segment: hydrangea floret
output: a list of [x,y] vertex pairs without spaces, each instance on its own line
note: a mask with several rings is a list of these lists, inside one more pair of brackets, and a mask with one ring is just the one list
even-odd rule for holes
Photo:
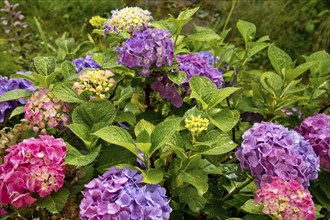
[[205,118],[202,118],[201,115],[196,116],[198,117],[192,116],[191,115],[191,119],[186,118],[185,121],[185,126],[192,134],[192,135],[196,137],[197,136],[203,131],[206,131],[208,127],[209,123],[209,120]]
[[290,131],[283,126],[269,122],[263,122],[259,123],[255,123],[253,127],[247,130],[243,135],[243,141],[241,147],[236,151],[236,156],[240,163],[242,169],[250,169],[257,185],[263,187],[266,183],[270,183],[272,181],[272,177],[278,177],[284,181],[294,180],[301,184],[305,187],[309,186],[309,181],[316,179],[319,169],[319,158],[318,158],[309,142],[304,140],[302,136],[293,130]]
[[41,89],[34,92],[24,107],[23,112],[25,113],[24,118],[29,121],[30,125],[33,129],[36,134],[39,130],[41,134],[46,134],[46,126],[48,126],[60,129],[65,125],[69,123],[69,113],[70,111],[69,104],[61,100],[56,97],[47,89]]
[[301,124],[296,130],[304,137],[304,139],[309,141],[313,148],[315,152],[320,158],[320,165],[325,168],[330,173],[330,116],[325,114],[316,114],[305,119]]
[[32,193],[37,193],[40,197],[44,197],[48,195],[53,191],[58,191],[64,183],[65,171],[64,159],[66,155],[66,146],[63,139],[60,138],[56,139],[53,136],[45,135],[36,139],[34,138],[25,139],[19,144],[11,146],[7,151],[9,152],[4,159],[4,164],[0,165],[0,204],[11,204],[17,208],[24,206],[30,205],[37,200]]
[[261,202],[263,206],[262,210],[264,214],[271,215],[278,219],[283,220],[314,220],[316,216],[316,212],[314,204],[310,192],[306,189],[300,184],[294,180],[284,181],[277,177],[274,177],[272,183],[268,183],[264,186],[256,191],[255,204],[257,204]]
[[93,16],[89,21],[90,24],[94,27],[99,28],[103,28],[105,26],[107,19],[100,16]]
[[148,10],[144,10],[138,7],[127,7],[120,10],[112,10],[111,12],[111,16],[106,22],[104,33],[106,35],[107,35],[111,32],[119,33],[122,32],[132,33],[136,32],[140,32],[148,28],[149,24],[149,22],[153,19],[150,12]]
[[116,169],[115,167],[111,167],[108,171],[101,176],[92,180],[92,181],[85,186],[85,190],[82,192],[84,197],[80,205],[80,219],[84,220],[91,219],[139,219],[143,220],[152,219],[168,219],[172,210],[166,195],[166,190],[159,185],[142,184],[142,175],[135,170],[125,169]]
[[174,41],[170,38],[170,34],[167,30],[157,29],[147,29],[141,32],[136,32],[126,41],[122,43],[122,47],[117,47],[117,51],[120,53],[118,59],[118,63],[126,66],[131,68],[135,67],[139,68],[141,76],[148,77],[152,72],[150,69],[153,64],[159,67],[167,65],[171,66],[173,62],[174,56]]
[[115,74],[109,70],[89,70],[84,72],[79,75],[80,82],[75,82],[73,85],[73,89],[77,90],[78,95],[85,91],[92,97],[90,98],[95,98],[97,97],[101,99],[109,98],[110,94],[110,88],[115,84],[115,80],[113,77]]
[[76,73],[78,73],[84,69],[89,68],[101,68],[101,66],[92,58],[92,54],[87,54],[85,58],[78,58],[72,61],[76,68]]
[[187,84],[193,76],[197,75],[202,76],[204,76],[210,79],[217,87],[218,88],[222,88],[223,78],[222,74],[221,69],[219,69],[215,68],[210,65],[207,58],[204,58],[204,56],[199,54],[189,53],[190,54],[181,55],[177,55],[177,59],[179,64],[178,67],[179,70],[185,72],[187,76],[186,82],[185,83]]
[[[32,92],[36,89],[35,88],[32,82],[29,81],[24,79],[16,78],[9,79],[5,77],[0,76],[0,95],[2,95],[7,92],[10,91],[18,89],[24,89]],[[21,99],[3,102],[0,102],[0,123],[3,123],[6,115],[10,113],[14,108],[21,104],[25,104],[26,103],[26,99],[21,98]],[[25,74],[22,72],[18,72],[18,74]]]

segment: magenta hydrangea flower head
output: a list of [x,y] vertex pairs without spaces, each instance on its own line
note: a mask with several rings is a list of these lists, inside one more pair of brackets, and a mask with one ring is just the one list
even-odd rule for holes
[[33,193],[37,193],[40,197],[44,197],[48,195],[53,191],[57,191],[64,185],[65,171],[64,159],[66,155],[66,146],[62,138],[56,139],[53,136],[45,135],[36,139],[32,138],[26,139],[22,142],[7,149],[8,153],[4,159],[4,164],[0,165],[0,203],[5,204],[11,204],[17,208],[24,206],[30,205],[37,200],[33,195]]
[[236,156],[240,163],[242,169],[250,169],[257,185],[263,187],[266,183],[270,183],[272,181],[272,177],[278,177],[284,181],[294,180],[305,187],[309,186],[309,181],[317,178],[317,176],[319,169],[319,159],[314,152],[312,147],[309,142],[304,140],[302,136],[293,130],[290,131],[283,126],[269,122],[262,122],[260,123],[255,123],[253,127],[247,130],[243,135],[243,141],[241,147],[236,151]]
[[325,168],[330,173],[330,116],[325,114],[317,114],[306,118],[296,130],[303,136],[305,140],[309,141],[313,148],[315,152],[320,158],[320,165]]
[[89,68],[101,68],[101,66],[93,59],[91,54],[87,54],[85,58],[78,58],[72,61],[76,68],[76,73],[78,73],[84,69]]
[[262,210],[264,214],[271,215],[281,220],[315,220],[316,212],[314,204],[310,192],[306,189],[300,184],[294,180],[284,181],[277,177],[273,177],[273,183],[268,183],[263,187],[257,190],[255,200],[255,204],[261,202],[263,206]]
[[217,87],[217,88],[221,88],[223,82],[223,78],[222,74],[221,69],[218,69],[211,66],[208,61],[208,58],[204,57],[204,55],[200,54],[188,53],[190,54],[181,55],[177,55],[177,59],[179,64],[178,67],[179,70],[185,72],[187,76],[186,83],[188,83],[191,78],[195,75],[205,76],[206,77],[210,79]]
[[85,189],[82,193],[84,197],[80,205],[80,219],[84,220],[95,219],[107,219],[111,220],[120,219],[139,219],[143,220],[156,219],[169,219],[170,213],[172,210],[166,195],[166,190],[159,185],[142,184],[142,175],[135,170],[123,169],[116,169],[115,167],[111,167],[108,171],[101,176],[92,180],[91,182],[85,185]]
[[157,29],[147,29],[141,32],[136,32],[126,41],[122,43],[122,47],[117,47],[117,51],[120,53],[118,59],[118,63],[123,64],[129,68],[135,67],[139,68],[141,76],[148,77],[151,73],[150,67],[154,64],[159,67],[166,65],[172,66],[174,55],[174,41],[170,38],[170,34],[167,30]]
[[[18,89],[24,89],[33,92],[35,89],[33,83],[27,80],[19,78],[13,78],[9,79],[5,77],[0,76],[0,95],[2,95],[7,92],[10,91]],[[27,99],[21,98],[17,100],[8,101],[4,102],[0,102],[0,123],[3,123],[6,115],[10,113],[14,108],[21,104],[25,104]],[[16,72],[19,74],[26,74],[23,72]]]
[[149,22],[153,19],[150,12],[148,10],[144,10],[138,7],[127,7],[117,11],[119,10],[112,10],[111,12],[112,16],[107,20],[105,27],[104,34],[107,35],[111,32],[115,32],[117,33],[124,32],[132,34],[132,33],[136,32],[140,32],[148,28]]
[[25,114],[25,119],[29,121],[30,125],[36,133],[40,130],[42,134],[46,134],[46,125],[56,128],[61,129],[63,125],[69,124],[69,115],[70,109],[68,103],[62,101],[56,97],[47,89],[40,89],[35,91],[30,98],[26,104],[23,111]]
[[115,74],[109,70],[87,70],[79,75],[80,82],[75,82],[73,85],[73,89],[77,89],[78,95],[85,91],[89,94],[91,98],[95,98],[97,97],[100,99],[104,99],[109,98],[110,94],[110,89],[115,83],[115,82],[114,78]]

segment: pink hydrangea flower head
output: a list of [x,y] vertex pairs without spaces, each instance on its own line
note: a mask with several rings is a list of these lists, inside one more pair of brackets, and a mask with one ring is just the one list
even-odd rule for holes
[[279,219],[288,220],[300,219],[307,220],[314,220],[316,215],[315,207],[310,192],[306,189],[300,184],[294,180],[287,181],[283,181],[277,177],[273,177],[273,183],[268,183],[263,187],[258,190],[255,199],[255,204],[261,202],[263,206],[262,210],[264,214],[271,215]]
[[305,140],[309,141],[313,148],[315,152],[320,158],[320,165],[325,168],[330,173],[330,115],[322,114],[316,114],[305,119],[301,124],[296,130],[303,136]]
[[23,111],[25,114],[25,119],[28,120],[31,126],[36,133],[41,131],[41,134],[46,134],[46,126],[54,127],[60,129],[65,125],[69,123],[69,115],[70,109],[68,103],[62,101],[56,97],[47,89],[41,89],[36,92],[35,91],[26,104]]
[[66,146],[62,138],[56,139],[53,136],[45,135],[38,138],[32,138],[26,139],[22,142],[16,145],[11,146],[7,151],[9,152],[4,159],[4,164],[0,165],[0,203],[5,204],[11,204],[18,208],[24,206],[30,205],[36,201],[36,198],[32,197],[32,193],[37,193],[40,197],[44,197],[48,195],[53,191],[57,191],[64,185],[65,171],[64,159],[66,155]]

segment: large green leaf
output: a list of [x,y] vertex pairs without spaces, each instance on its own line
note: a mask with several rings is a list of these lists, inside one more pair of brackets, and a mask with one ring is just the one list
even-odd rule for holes
[[311,73],[314,78],[318,76],[325,76],[329,74],[330,72],[330,56],[327,52],[323,50],[324,51],[319,51],[314,53],[308,57],[306,56],[304,56],[307,62],[311,62],[314,64],[311,68]]
[[272,65],[277,73],[279,74],[281,73],[283,68],[285,68],[285,70],[292,69],[292,61],[290,56],[285,52],[279,48],[273,45],[272,45],[268,47],[268,57],[270,60]]
[[143,176],[142,182],[149,184],[156,184],[160,183],[163,179],[163,172],[160,170],[152,168],[147,169],[149,170],[143,170],[141,171]]
[[0,98],[0,102],[3,102],[12,100],[16,100],[22,98],[28,98],[30,97],[32,93],[30,91],[22,89],[15,89],[17,90],[13,90],[3,93]]
[[319,183],[321,188],[324,192],[328,199],[330,200],[330,190],[329,186],[330,180],[330,174],[329,172],[321,171],[323,172],[319,172]]
[[150,136],[155,128],[155,127],[156,126],[151,123],[143,119],[139,121],[136,125],[134,129],[135,135],[137,136],[142,132],[145,130]]
[[192,91],[190,97],[193,98],[194,98],[202,103],[203,110],[208,108],[208,104],[212,98],[216,90],[216,86],[211,80],[206,77],[196,76],[195,76],[190,79],[189,84],[191,91]]
[[254,38],[256,31],[256,26],[252,23],[241,20],[239,20],[236,24],[236,26],[242,36],[244,40],[246,45],[250,41]]
[[84,154],[80,153],[77,149],[73,147],[68,143],[66,143],[67,149],[67,154],[65,158],[65,163],[69,165],[80,166],[84,166],[89,164],[93,162],[99,154],[101,149],[101,145],[98,146],[98,147],[91,149],[93,150],[87,153],[89,154]]
[[201,196],[207,192],[208,188],[208,177],[206,173],[203,170],[199,169],[192,169],[188,170],[181,170],[177,178],[178,178],[179,181],[187,183],[193,185],[196,189],[199,196]]
[[58,213],[63,209],[66,203],[70,193],[68,189],[63,187],[59,191],[51,193],[50,195],[45,197],[38,200],[34,203],[35,205],[42,208],[46,208],[49,212],[53,214]]
[[101,129],[94,133],[94,135],[95,135],[109,143],[117,145],[125,148],[130,151],[137,156],[138,156],[138,150],[134,143],[133,139],[129,133],[125,130],[119,127],[115,126],[109,126]]
[[152,145],[151,147],[149,156],[153,156],[151,155],[164,144],[165,144],[167,140],[169,140],[176,131],[180,124],[182,120],[182,118],[174,117],[170,118],[168,118],[164,121],[158,124],[151,134],[151,139]]
[[71,103],[84,103],[85,101],[83,97],[78,95],[72,88],[72,83],[56,83],[53,88],[52,92],[55,96],[63,101]]
[[92,135],[91,136],[90,128],[83,124],[75,123],[73,123],[66,126],[78,137],[82,140],[87,148],[87,149],[91,149],[96,143],[98,138]]
[[273,72],[264,72],[260,78],[260,81],[263,87],[269,92],[273,94],[275,94],[279,91],[280,91],[283,85],[283,82],[281,77],[275,73]]
[[72,64],[72,62],[65,60],[67,61],[64,61],[61,65],[60,72],[63,74],[64,78],[67,78],[71,76],[76,74],[76,69],[75,65]]
[[208,110],[207,114],[210,121],[213,124],[221,130],[225,132],[227,132],[229,131],[238,123],[240,116],[239,112],[235,110],[225,109],[222,110],[218,109],[213,109],[209,111]]
[[192,187],[186,187],[182,189],[180,189],[179,194],[179,199],[181,203],[183,203],[187,204],[192,211],[196,213],[198,213],[205,207],[207,200],[203,197],[198,195],[196,189],[195,189]]
[[185,72],[179,71],[177,72],[173,72],[167,73],[168,78],[173,82],[179,85],[183,83],[186,80],[187,76]]
[[248,213],[257,214],[263,214],[263,213],[261,209],[261,205],[259,204],[255,204],[253,199],[249,199],[251,200],[247,200],[244,204],[240,209],[241,209]]
[[55,69],[56,63],[55,58],[51,57],[46,57],[38,56],[34,58],[34,66],[37,72],[42,75],[46,76],[49,75],[55,71]]
[[224,100],[228,97],[233,93],[239,90],[240,90],[240,88],[234,87],[225,87],[220,89],[214,93],[208,105],[209,105],[209,108],[215,107],[218,104]]

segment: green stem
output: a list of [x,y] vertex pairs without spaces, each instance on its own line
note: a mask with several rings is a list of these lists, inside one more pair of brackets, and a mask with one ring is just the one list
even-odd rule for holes
[[224,200],[225,200],[229,198],[240,191],[242,189],[248,185],[255,179],[252,178],[247,179],[241,186],[240,186],[236,188],[227,194],[223,199]]
[[230,11],[225,23],[224,27],[223,28],[223,32],[225,30],[232,15],[232,13],[234,9],[237,2],[237,0],[232,0],[232,3]]

